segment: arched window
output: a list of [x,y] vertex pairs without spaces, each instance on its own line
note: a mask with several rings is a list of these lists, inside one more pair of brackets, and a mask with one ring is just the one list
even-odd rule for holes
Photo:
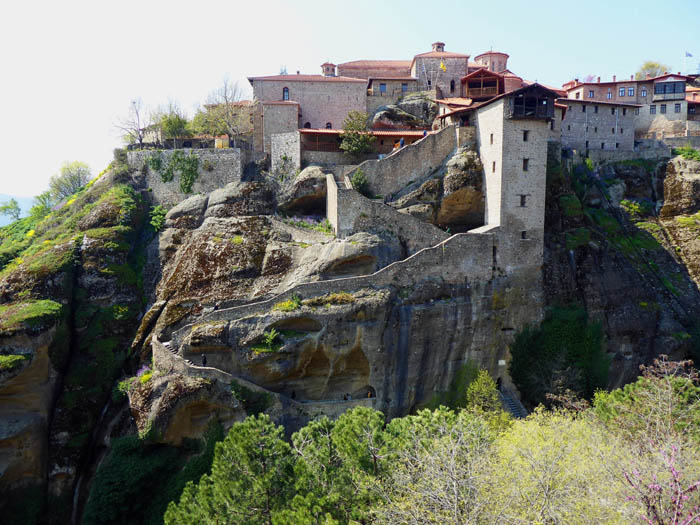
[[332,129],[332,124],[329,122],[327,122],[326,125],[326,129]]
[[453,93],[454,93],[455,89],[455,83],[454,79],[450,81],[450,92]]
[[308,129],[312,127],[311,126],[310,122],[307,122],[304,124],[304,128]]
[[283,100],[287,101],[288,99],[289,101],[289,91],[288,87],[284,87],[283,90]]

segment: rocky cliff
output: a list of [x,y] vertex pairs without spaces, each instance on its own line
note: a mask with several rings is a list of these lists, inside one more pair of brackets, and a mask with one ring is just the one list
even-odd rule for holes
[[[402,233],[368,220],[368,229],[343,239],[335,238],[320,212],[325,195],[325,173],[316,167],[283,182],[262,175],[183,200],[166,214],[161,232],[148,226],[148,189],[139,185],[144,178],[118,162],[96,182],[44,219],[20,223],[2,234],[0,288],[0,470],[4,509],[17,511],[12,499],[30,498],[48,522],[65,523],[82,515],[96,468],[120,437],[139,434],[152,452],[174,447],[187,457],[191,440],[201,438],[216,420],[225,427],[251,413],[266,411],[291,430],[322,413],[335,415],[358,403],[376,407],[391,416],[403,415],[453,387],[456,374],[468,362],[476,363],[507,382],[508,346],[519,327],[538,321],[547,306],[577,303],[603,324],[606,350],[612,358],[611,387],[622,384],[637,376],[638,365],[663,352],[680,357],[694,353],[700,304],[697,261],[700,165],[680,158],[633,161],[595,167],[551,160],[549,170],[543,271],[525,271],[505,279],[466,234],[454,235],[436,246],[411,254]],[[387,213],[406,213],[454,233],[482,224],[483,202],[480,160],[472,151],[459,149],[432,175],[397,194]],[[472,264],[488,278],[464,280],[459,266]]]

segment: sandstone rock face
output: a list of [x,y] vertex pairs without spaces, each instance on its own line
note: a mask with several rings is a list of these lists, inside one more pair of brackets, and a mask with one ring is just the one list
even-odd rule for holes
[[438,112],[437,104],[426,97],[418,94],[409,94],[404,97],[394,105],[381,106],[371,118],[371,127],[374,129],[404,129],[411,128],[430,129],[435,118]]
[[310,215],[318,213],[325,213],[326,205],[326,173],[320,168],[316,166],[311,166],[306,168],[297,175],[289,177],[284,183],[279,199],[279,206],[280,210],[290,213],[296,213]]
[[700,210],[700,162],[687,160],[681,157],[676,157],[666,166],[666,175],[663,182],[664,188],[664,203],[660,213],[663,218],[686,214],[692,214]]
[[432,178],[415,187],[408,187],[391,205],[401,212],[409,214],[419,219],[453,231],[465,231],[483,225],[484,212],[483,169],[478,154],[469,148],[460,148],[445,164],[443,168]]

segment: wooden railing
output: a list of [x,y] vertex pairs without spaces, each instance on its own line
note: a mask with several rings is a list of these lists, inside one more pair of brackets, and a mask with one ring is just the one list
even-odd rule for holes
[[498,87],[494,86],[493,87],[473,88],[467,88],[466,93],[466,98],[475,98],[489,96],[494,96],[498,95]]

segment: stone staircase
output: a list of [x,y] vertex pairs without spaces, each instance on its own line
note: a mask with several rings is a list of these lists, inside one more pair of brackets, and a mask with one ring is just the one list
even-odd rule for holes
[[527,417],[528,413],[526,409],[510,390],[504,388],[500,388],[499,395],[501,402],[505,410],[511,414],[514,418],[519,419]]

